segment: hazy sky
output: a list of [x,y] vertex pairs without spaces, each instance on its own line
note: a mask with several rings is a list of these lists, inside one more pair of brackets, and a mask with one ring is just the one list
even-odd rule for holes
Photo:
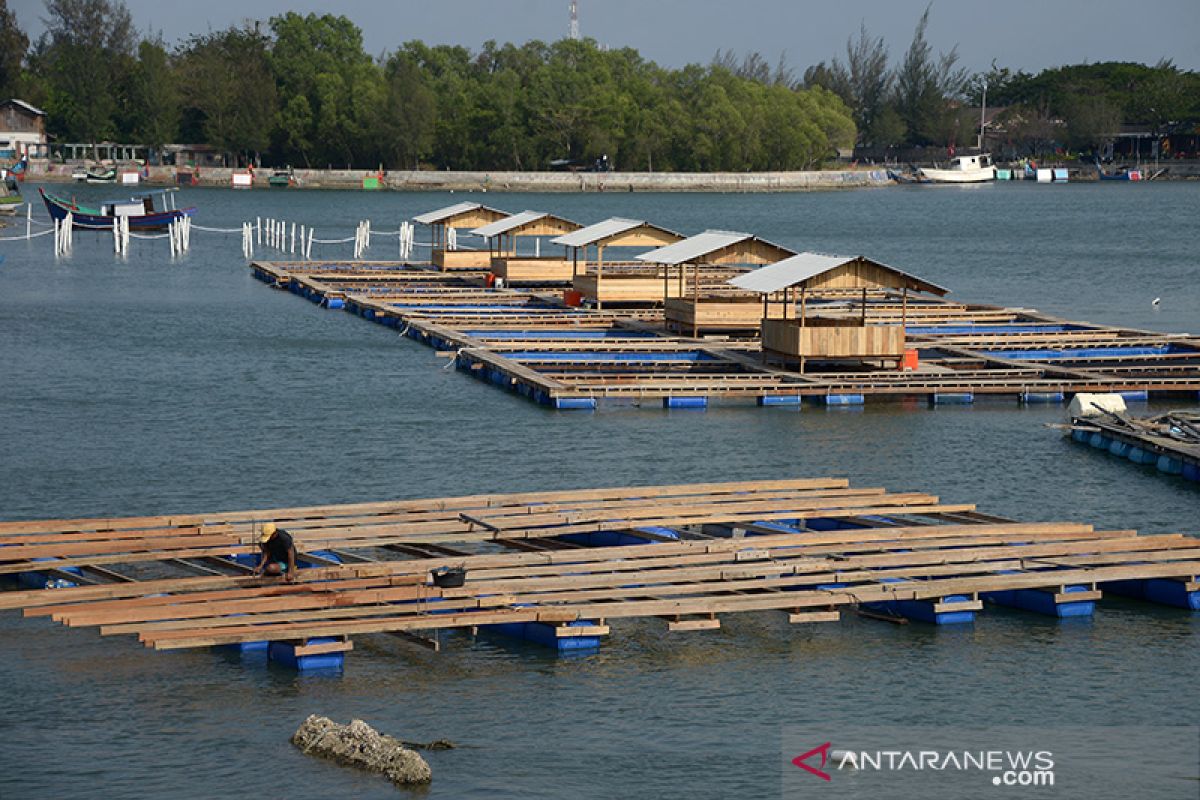
[[[871,34],[885,36],[894,61],[902,57],[926,0],[616,0],[579,0],[582,34],[611,47],[632,46],[651,59],[670,66],[709,61],[718,49],[730,48],[740,54],[758,50],[773,63],[782,52],[798,72],[808,65],[843,54],[846,39],[864,20]],[[1012,0],[984,3],[977,0],[940,0],[934,3],[928,35],[936,52],[958,46],[961,64],[974,71],[985,69],[992,63],[1029,70],[1088,61],[1124,60],[1151,63],[1167,57],[1183,68],[1200,70],[1200,0]],[[364,31],[366,49],[374,55],[410,39],[478,47],[486,40],[522,42],[532,39],[553,40],[566,36],[569,0],[342,0],[336,4],[295,0],[203,0],[199,2],[126,0],[139,29],[161,31],[168,42],[249,19],[266,19],[285,10],[346,14]],[[41,32],[42,0],[11,0],[7,3],[31,38]]]

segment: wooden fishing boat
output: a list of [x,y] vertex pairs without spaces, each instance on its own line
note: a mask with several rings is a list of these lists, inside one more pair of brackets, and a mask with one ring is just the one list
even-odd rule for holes
[[1095,160],[1095,167],[1097,171],[1098,179],[1104,181],[1139,181],[1143,179],[1142,172],[1138,169],[1130,169],[1127,167],[1123,167],[1111,172],[1106,172],[1100,164],[1099,160]]
[[289,166],[287,169],[275,170],[269,177],[268,182],[269,188],[290,188],[298,185],[298,181],[295,177],[294,172]]
[[85,181],[89,184],[100,184],[115,183],[117,179],[117,170],[111,167],[107,168],[98,167],[86,170],[85,175]]
[[921,176],[935,183],[977,183],[995,180],[995,169],[989,154],[956,157],[949,168],[942,169],[925,167],[918,170]]
[[39,192],[51,217],[62,222],[69,212],[72,216],[74,228],[85,230],[111,229],[117,218],[127,218],[130,231],[161,230],[181,218],[195,216],[196,208],[156,210],[153,198],[166,195],[177,190],[169,189],[141,193],[125,199],[103,201],[96,207],[83,206],[75,202],[47,194],[43,189],[39,188]]

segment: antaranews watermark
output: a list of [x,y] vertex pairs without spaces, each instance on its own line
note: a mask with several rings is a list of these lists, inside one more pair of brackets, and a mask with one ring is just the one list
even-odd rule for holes
[[782,785],[784,797],[861,797],[878,796],[936,798],[988,797],[1055,798],[1155,797],[1200,799],[1200,726],[1094,727],[1005,727],[974,729],[927,726],[895,727],[831,726],[808,728],[786,726],[783,737],[785,762]]

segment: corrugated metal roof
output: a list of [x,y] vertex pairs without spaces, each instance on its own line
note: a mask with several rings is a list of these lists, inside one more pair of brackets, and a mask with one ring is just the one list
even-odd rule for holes
[[613,217],[604,221],[587,226],[568,234],[563,235],[551,240],[552,244],[570,247],[581,247],[591,245],[606,238],[629,231],[647,224],[645,221]]
[[895,274],[909,284],[909,288],[945,295],[948,290],[890,266],[864,257],[854,256],[838,256],[808,252],[804,252],[775,263],[767,265],[731,279],[726,282],[736,287],[762,293],[771,293],[796,285],[861,258],[883,269]]
[[543,218],[550,215],[545,212],[539,212],[527,210],[501,220],[473,229],[472,234],[489,238],[506,233],[514,229]]
[[708,254],[753,237],[748,233],[714,230],[709,230],[678,242],[635,256],[639,260],[655,264],[676,265],[689,262]]
[[33,106],[27,102],[14,98],[9,101],[14,104],[22,107],[34,114],[40,116],[46,116],[46,112]]
[[435,224],[463,213],[485,208],[482,204],[471,202],[462,202],[437,210],[428,212],[414,217],[414,221],[421,224]]

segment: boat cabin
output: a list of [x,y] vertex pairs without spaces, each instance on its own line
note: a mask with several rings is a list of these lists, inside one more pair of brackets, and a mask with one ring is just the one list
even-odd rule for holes
[[994,165],[990,154],[980,154],[974,155],[959,156],[955,158],[950,168],[962,171],[973,171],[990,168]]
[[[760,294],[762,298],[761,336],[764,359],[798,363],[800,372],[804,372],[807,360],[895,361],[898,366],[904,359],[908,296],[910,290],[944,296],[948,290],[900,270],[862,256],[848,257],[804,252],[730,280],[730,285]],[[808,315],[808,302],[810,294],[832,291],[861,291],[860,313],[848,312]],[[899,292],[902,300],[900,324],[868,323],[868,292],[880,290]],[[780,304],[780,314],[769,314],[771,301]]]
[[102,216],[125,217],[138,217],[158,213],[166,210],[164,201],[164,208],[160,209],[155,207],[155,197],[165,197],[176,189],[168,189],[143,193],[126,198],[101,201],[100,210]]

